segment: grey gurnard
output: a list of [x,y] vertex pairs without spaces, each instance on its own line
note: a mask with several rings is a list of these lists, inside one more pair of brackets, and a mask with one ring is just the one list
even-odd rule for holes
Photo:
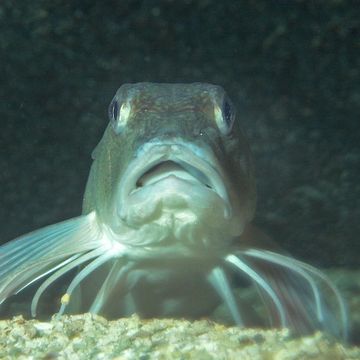
[[112,319],[137,313],[144,317],[181,317],[196,318],[208,315],[222,301],[235,323],[240,326],[252,326],[250,304],[244,305],[233,289],[253,286],[266,310],[267,325],[275,327],[287,327],[301,334],[321,329],[339,336],[345,336],[347,331],[347,315],[343,299],[334,285],[320,270],[273,249],[270,245],[260,245],[256,238],[259,233],[250,223],[254,215],[256,198],[253,162],[247,141],[240,129],[241,116],[236,116],[233,104],[220,86],[200,83],[180,84],[139,83],[121,85],[108,108],[110,121],[100,142],[92,154],[93,161],[84,196],[82,215],[32,232],[0,246],[0,303],[41,278],[45,279],[34,294],[31,305],[32,315],[36,316],[39,300],[44,291],[63,275],[74,269],[78,269],[61,300],[60,314],[66,313],[93,312]]

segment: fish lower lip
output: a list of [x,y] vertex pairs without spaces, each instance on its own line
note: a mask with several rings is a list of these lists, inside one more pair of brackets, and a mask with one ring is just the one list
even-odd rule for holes
[[160,179],[157,179],[145,185],[136,187],[130,192],[130,196],[140,191],[148,191],[148,189],[152,188],[154,192],[158,185],[162,188],[166,187],[168,189],[178,189],[177,192],[184,191],[185,186],[198,186],[209,191],[213,191],[209,186],[205,186],[197,181],[188,180],[177,176],[172,174],[168,174],[170,175],[165,176]]
[[211,185],[211,180],[207,176],[197,169],[193,167],[188,164],[185,165],[180,162],[167,160],[159,163],[155,165],[140,176],[136,183],[134,191],[145,186],[154,184],[160,181],[167,180],[176,179],[187,182],[194,183],[205,186],[210,189],[214,189]]

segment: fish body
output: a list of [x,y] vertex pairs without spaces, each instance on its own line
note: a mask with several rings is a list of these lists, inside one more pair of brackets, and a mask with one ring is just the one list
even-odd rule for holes
[[[218,261],[219,253],[226,252],[230,243],[242,233],[243,229],[253,216],[255,205],[255,190],[252,164],[248,145],[237,123],[231,118],[233,109],[228,109],[228,125],[222,117],[222,106],[233,107],[222,88],[206,84],[142,84],[123,85],[116,94],[109,108],[110,123],[100,143],[93,154],[94,160],[85,193],[83,210],[85,214],[95,212],[100,222],[107,225],[109,235],[118,243],[129,247],[123,251],[131,258],[135,258],[134,269],[129,273],[126,284],[128,289],[120,302],[116,296],[110,296],[101,313],[109,317],[128,315],[135,311],[143,316],[203,316],[218,303],[218,297],[204,277]],[[92,299],[93,276],[82,287],[82,304],[86,303],[85,308],[92,305],[86,300]],[[99,284],[104,281],[113,264],[109,263],[96,277]],[[216,121],[221,122],[225,133],[231,129],[231,134],[222,136]],[[113,294],[121,293],[121,289],[114,289]]]
[[100,142],[93,153],[93,161],[84,196],[82,216],[49,226],[18,238],[0,247],[0,302],[35,281],[48,275],[35,294],[31,305],[34,316],[41,294],[57,279],[72,269],[81,266],[62,299],[59,313],[88,311],[112,318],[129,315],[135,312],[145,317],[166,316],[195,318],[209,314],[221,301],[225,303],[234,322],[241,326],[252,325],[233,291],[238,276],[252,281],[268,311],[269,324],[273,326],[289,327],[300,333],[323,329],[340,336],[347,333],[347,319],[344,303],[336,288],[319,270],[287,256],[256,245],[256,235],[250,223],[254,215],[256,199],[254,168],[248,144],[240,128],[241,116],[236,116],[234,105],[221,87],[209,84],[166,84],[138,83],[121,85],[109,107],[109,124]]

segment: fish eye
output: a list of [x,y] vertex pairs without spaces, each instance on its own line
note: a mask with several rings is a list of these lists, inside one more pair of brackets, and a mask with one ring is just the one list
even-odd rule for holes
[[118,100],[114,99],[113,99],[109,106],[108,111],[108,115],[111,123],[114,129],[117,134],[121,132],[121,131],[125,126],[128,120],[130,113],[131,107],[130,109],[130,104],[127,102],[122,103],[120,107]]
[[231,101],[227,96],[223,100],[221,108],[219,106],[215,106],[215,118],[217,125],[219,129],[223,135],[227,135],[231,132],[235,119],[235,109]]
[[115,122],[116,122],[119,114],[119,105],[117,101],[118,100],[114,100],[116,99],[112,100],[109,106],[108,110],[108,114],[110,121]]
[[225,98],[223,104],[223,116],[225,121],[228,128],[231,129],[234,121],[235,115],[232,104],[231,105],[230,100]]

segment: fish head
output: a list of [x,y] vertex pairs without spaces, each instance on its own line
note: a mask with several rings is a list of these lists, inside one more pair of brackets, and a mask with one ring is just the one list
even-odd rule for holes
[[100,222],[106,225],[115,239],[136,246],[154,246],[166,242],[174,244],[182,243],[192,247],[223,247],[242,233],[246,224],[252,219],[255,208],[255,197],[254,170],[249,146],[240,128],[241,114],[236,116],[234,106],[222,87],[203,83],[179,84],[138,83],[121,85],[109,106],[109,124],[102,139],[93,153],[93,163],[84,197],[84,212],[96,211]]

